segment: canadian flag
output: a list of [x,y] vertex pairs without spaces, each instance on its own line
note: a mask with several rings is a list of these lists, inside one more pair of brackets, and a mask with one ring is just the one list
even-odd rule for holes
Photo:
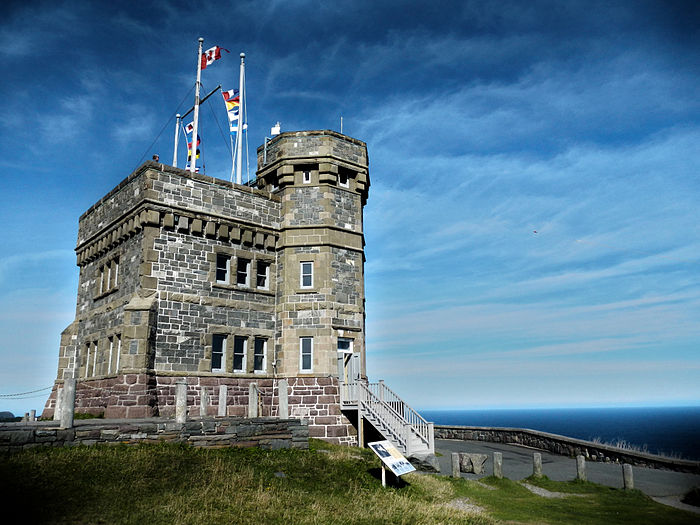
[[222,48],[218,46],[214,46],[203,53],[201,59],[201,69],[204,69],[215,61],[221,58],[221,51],[226,51],[227,53],[231,52],[229,50]]

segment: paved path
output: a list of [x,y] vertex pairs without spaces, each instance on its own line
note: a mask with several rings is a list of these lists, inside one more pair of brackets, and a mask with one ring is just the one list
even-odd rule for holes
[[[442,474],[451,475],[451,452],[465,452],[486,454],[490,457],[485,464],[485,475],[461,474],[464,478],[475,479],[493,474],[493,452],[497,451],[503,454],[503,476],[513,480],[521,480],[531,475],[533,470],[533,452],[541,452],[543,474],[551,479],[559,481],[573,480],[576,476],[576,463],[574,459],[520,446],[474,441],[435,439],[435,450],[443,455],[438,457]],[[700,486],[700,475],[637,467],[633,467],[634,483],[635,488],[656,499],[665,499],[669,502],[682,496],[695,486]],[[617,488],[623,488],[622,466],[618,464],[611,464],[587,462],[587,477],[589,481]]]

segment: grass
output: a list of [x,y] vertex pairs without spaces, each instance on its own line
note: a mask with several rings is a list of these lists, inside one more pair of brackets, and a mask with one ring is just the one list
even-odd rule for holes
[[[497,489],[491,490],[476,482],[416,474],[404,476],[405,482],[381,488],[379,461],[370,451],[329,445],[312,439],[311,450],[264,451],[257,449],[198,449],[182,445],[102,446],[66,448],[39,448],[0,458],[0,493],[5,499],[5,507],[30,509],[35,523],[116,524],[338,524],[342,523],[451,524],[487,525],[505,521],[512,523],[675,523],[698,523],[697,516],[659,505],[639,492],[625,492],[588,483],[559,483],[543,479],[529,481],[549,490],[586,495],[554,500],[536,496],[514,481],[485,478],[485,484]],[[486,513],[465,512],[451,505],[455,500],[481,506]]]

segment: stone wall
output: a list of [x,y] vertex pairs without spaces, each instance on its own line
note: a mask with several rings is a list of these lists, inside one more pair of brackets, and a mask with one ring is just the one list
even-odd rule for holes
[[309,433],[305,422],[295,419],[249,418],[206,418],[190,421],[183,424],[160,418],[133,420],[77,420],[72,428],[62,429],[54,422],[0,423],[0,452],[13,452],[36,447],[55,447],[102,444],[184,443],[200,447],[259,447],[265,449],[294,448],[307,450]]
[[667,458],[650,454],[626,450],[615,447],[543,432],[526,429],[481,427],[451,426],[435,425],[434,430],[435,439],[450,439],[480,441],[509,444],[516,444],[570,457],[582,455],[589,461],[620,463],[627,463],[635,466],[694,473],[700,473],[700,462]]
[[[222,386],[226,386],[226,417],[248,417],[250,384],[255,382],[259,391],[258,415],[262,417],[279,417],[279,380],[261,377],[236,378],[211,375],[156,375],[143,373],[122,375],[92,380],[78,380],[76,384],[75,412],[114,418],[172,417],[175,413],[175,386],[177,381],[184,378],[187,383],[187,402],[189,417],[201,417],[201,398],[203,390],[207,391],[208,402],[206,416],[220,415],[219,393]],[[338,379],[334,377],[308,377],[304,378],[287,378],[288,411],[290,417],[303,419],[307,422],[310,436],[341,444],[357,444],[356,429],[340,410]],[[42,414],[42,418],[52,418],[55,410],[56,386]]]

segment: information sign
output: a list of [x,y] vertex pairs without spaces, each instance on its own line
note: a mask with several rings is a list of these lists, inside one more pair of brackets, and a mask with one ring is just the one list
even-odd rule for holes
[[369,448],[373,450],[379,457],[382,461],[396,476],[400,476],[416,470],[396,448],[387,440],[368,443]]

